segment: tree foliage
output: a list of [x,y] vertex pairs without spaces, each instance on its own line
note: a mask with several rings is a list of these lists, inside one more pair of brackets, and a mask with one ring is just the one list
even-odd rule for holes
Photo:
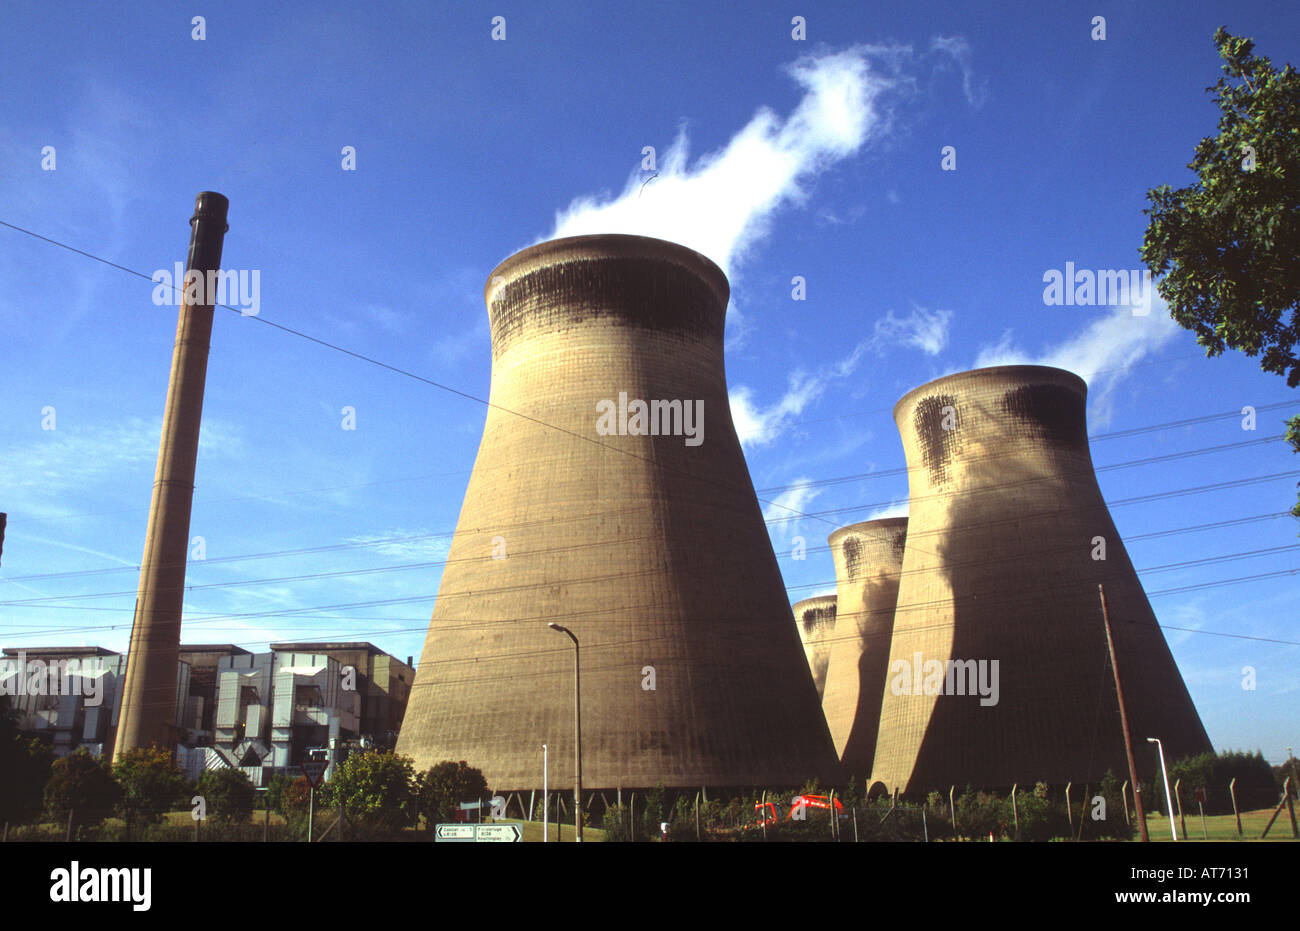
[[113,764],[113,775],[122,790],[120,808],[128,823],[146,825],[160,822],[163,813],[177,807],[188,807],[191,787],[184,773],[175,765],[170,752],[163,748],[149,747],[129,750],[117,756]]
[[256,790],[250,779],[240,770],[224,768],[203,771],[198,781],[196,791],[205,800],[208,817],[227,823],[246,822],[252,814]]
[[50,778],[45,787],[44,800],[47,813],[59,823],[64,823],[71,811],[74,832],[85,826],[97,825],[112,813],[122,796],[122,791],[107,765],[81,748],[68,756],[55,760],[52,765]]
[[461,802],[482,799],[488,795],[487,783],[480,770],[469,766],[466,761],[443,761],[415,777],[415,791],[419,813],[424,816],[429,825],[453,820]]
[[[1268,58],[1253,55],[1254,43],[1248,38],[1232,36],[1221,26],[1212,37],[1222,59],[1223,77],[1208,89],[1221,112],[1217,136],[1202,138],[1188,167],[1197,175],[1193,184],[1176,190],[1165,184],[1148,192],[1150,221],[1139,253],[1155,276],[1164,276],[1158,286],[1175,322],[1194,332],[1211,357],[1229,348],[1260,356],[1263,370],[1285,376],[1289,387],[1300,385],[1300,198],[1300,74],[1289,64],[1278,72]],[[1300,419],[1300,415],[1288,421],[1288,441],[1300,453]],[[1291,512],[1300,518],[1300,500]]]
[[338,766],[328,784],[328,799],[334,806],[342,808],[348,816],[368,825],[390,829],[398,829],[413,822],[416,815],[415,778],[412,759],[388,751],[373,750],[361,753],[354,753]]
[[0,821],[19,823],[33,819],[39,814],[43,806],[43,789],[51,774],[51,767],[56,755],[49,747],[36,738],[25,738],[18,731],[16,714],[7,708],[0,711],[0,774],[3,774],[4,791],[0,793]]

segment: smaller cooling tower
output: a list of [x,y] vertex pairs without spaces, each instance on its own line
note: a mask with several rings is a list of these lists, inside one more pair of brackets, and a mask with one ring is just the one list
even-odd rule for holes
[[1039,781],[1095,785],[1107,770],[1123,775],[1127,764],[1098,592],[1104,584],[1140,774],[1151,777],[1157,768],[1144,738],[1160,737],[1167,759],[1213,750],[1100,491],[1091,458],[1086,423],[1086,383],[1071,372],[1039,366],[1004,366],[958,373],[924,384],[905,395],[893,408],[909,467],[909,522],[872,778],[905,792],[968,784],[993,788]]
[[824,696],[833,635],[836,625],[837,607],[835,594],[801,600],[792,606],[800,637],[819,698]]
[[871,775],[903,561],[908,519],[901,517],[862,522],[835,530],[828,539],[836,568],[838,612],[835,637],[831,640],[822,707],[846,773],[863,779]]

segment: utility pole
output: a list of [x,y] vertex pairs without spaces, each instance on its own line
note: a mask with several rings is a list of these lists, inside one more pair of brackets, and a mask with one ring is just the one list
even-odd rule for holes
[[1130,776],[1134,789],[1135,808],[1140,832],[1140,841],[1145,843],[1150,841],[1141,791],[1141,785],[1136,768],[1126,708],[1109,619],[1106,598],[1103,585],[1098,584],[1099,593],[1108,648],[1117,695],[1120,718]]

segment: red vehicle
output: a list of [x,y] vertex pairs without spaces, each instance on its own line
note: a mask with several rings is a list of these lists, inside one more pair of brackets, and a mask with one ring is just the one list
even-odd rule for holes
[[[792,798],[789,811],[786,816],[786,821],[795,820],[800,809],[806,814],[808,809],[829,810],[831,806],[828,796],[808,795],[797,795]],[[756,803],[755,810],[758,824],[772,825],[778,823],[780,819],[774,802],[765,803]],[[839,799],[834,799],[834,805],[836,812],[841,818],[846,817],[843,813],[843,805]]]

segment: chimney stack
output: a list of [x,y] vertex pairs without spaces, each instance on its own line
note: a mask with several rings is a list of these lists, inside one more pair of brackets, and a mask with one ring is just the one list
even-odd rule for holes
[[229,200],[217,192],[201,192],[196,199],[184,282],[178,284],[182,292],[158,461],[149,517],[114,755],[136,748],[155,746],[173,749],[182,608],[196,462],[215,295],[211,285],[220,267]]

